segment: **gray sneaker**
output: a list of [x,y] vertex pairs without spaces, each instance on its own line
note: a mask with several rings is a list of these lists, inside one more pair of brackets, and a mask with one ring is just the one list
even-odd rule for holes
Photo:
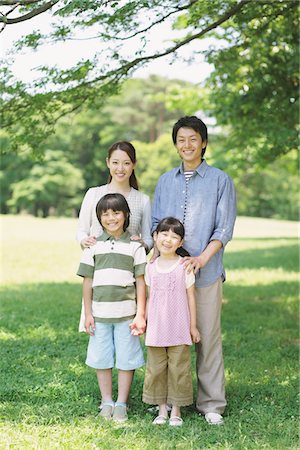
[[115,405],[115,407],[113,413],[113,420],[117,422],[124,422],[128,420],[127,410],[127,406],[125,405]]
[[105,420],[111,419],[111,418],[113,414],[114,409],[114,405],[111,403],[105,403],[100,406],[100,411],[99,416],[102,418],[107,419]]

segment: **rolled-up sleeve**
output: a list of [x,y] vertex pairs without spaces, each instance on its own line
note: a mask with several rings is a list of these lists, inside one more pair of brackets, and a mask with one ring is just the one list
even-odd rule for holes
[[231,178],[227,174],[220,184],[218,195],[218,200],[217,207],[216,211],[215,228],[211,237],[210,241],[214,240],[218,240],[222,242],[223,248],[231,240],[233,233],[234,226],[236,218],[236,196],[234,184]]

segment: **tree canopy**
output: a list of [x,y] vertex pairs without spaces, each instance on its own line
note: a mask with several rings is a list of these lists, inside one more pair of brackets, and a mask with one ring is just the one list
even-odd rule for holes
[[[297,0],[182,0],[108,1],[60,0],[47,2],[39,0],[0,1],[2,29],[3,34],[7,27],[18,26],[40,14],[51,14],[53,21],[52,31],[47,33],[39,29],[23,37],[15,43],[16,52],[28,47],[36,49],[50,42],[59,43],[74,39],[98,40],[99,49],[93,58],[82,59],[73,67],[62,69],[55,67],[40,67],[41,76],[28,84],[14,78],[9,66],[10,60],[2,63],[1,102],[2,126],[6,128],[10,136],[9,145],[5,150],[27,148],[36,153],[41,152],[43,140],[54,131],[55,124],[62,116],[85,107],[102,108],[108,98],[119,91],[122,82],[133,75],[136,69],[153,60],[171,55],[177,58],[182,47],[209,37],[210,47],[194,54],[195,61],[203,51],[208,61],[214,65],[214,69],[206,84],[211,93],[209,102],[202,104],[195,111],[205,109],[217,119],[217,123],[227,127],[230,145],[236,157],[236,164],[272,161],[281,154],[296,148],[296,126],[298,122],[298,21],[299,8]],[[164,23],[169,23],[176,33],[172,42],[162,42],[160,48],[150,51],[151,34]]]

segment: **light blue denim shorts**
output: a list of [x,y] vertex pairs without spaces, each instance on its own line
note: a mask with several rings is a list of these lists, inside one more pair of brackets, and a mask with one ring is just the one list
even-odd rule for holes
[[104,323],[96,322],[94,336],[90,336],[87,352],[86,364],[91,367],[97,369],[107,369],[115,367],[121,370],[134,370],[144,365],[144,358],[139,336],[132,336],[129,325],[133,320],[128,320],[116,323]]

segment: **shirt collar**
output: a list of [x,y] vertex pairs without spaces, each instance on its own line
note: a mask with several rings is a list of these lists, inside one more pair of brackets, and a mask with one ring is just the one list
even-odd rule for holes
[[[195,170],[202,178],[204,177],[206,172],[208,168],[208,165],[205,159],[203,159],[201,163]],[[176,174],[184,174],[184,170],[183,163],[181,163],[181,165],[177,167],[176,172]]]
[[115,240],[123,242],[130,242],[130,235],[128,231],[127,230],[117,239],[114,238],[114,236],[110,235],[104,230],[103,229],[103,233],[96,239],[100,241]]

